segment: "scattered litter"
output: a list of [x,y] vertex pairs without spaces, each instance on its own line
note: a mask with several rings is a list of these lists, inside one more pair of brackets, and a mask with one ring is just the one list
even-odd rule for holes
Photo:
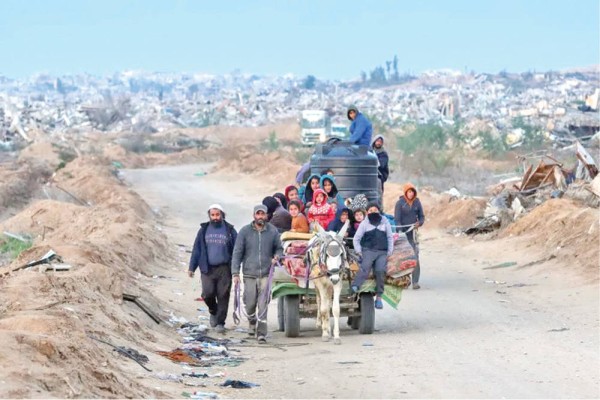
[[213,392],[200,392],[196,391],[191,393],[186,392],[182,392],[181,395],[186,398],[197,399],[219,399],[218,394],[217,394]]
[[496,293],[499,294],[505,294],[508,292],[502,291],[497,290]]
[[363,342],[362,346],[367,346],[365,347],[374,346],[372,342]]
[[259,386],[261,385],[245,381],[237,380],[232,380],[228,379],[220,386],[227,387],[229,386],[236,389],[245,389]]
[[198,378],[218,378],[223,377],[226,375],[225,374],[221,372],[214,374],[192,372],[190,373],[182,373],[181,375],[185,377]]
[[505,262],[500,264],[499,264],[488,267],[481,268],[484,270],[495,269],[501,268],[505,268],[517,265],[517,262]]
[[194,173],[194,176],[206,176],[207,174],[207,172],[202,171],[200,172]]
[[42,273],[48,271],[67,271],[71,269],[72,267],[71,265],[62,263],[55,263],[51,264],[42,264],[37,268],[39,268],[39,272]]
[[535,286],[535,284],[530,284],[518,283],[516,284],[515,284],[507,286],[509,288],[517,288],[531,286]]
[[506,300],[498,300],[499,302],[506,303],[510,303],[510,301]]
[[147,371],[153,372],[143,364],[147,363],[149,361],[148,357],[136,351],[136,350],[120,346],[116,346],[111,343],[95,337],[88,335],[89,338],[94,340],[111,346],[114,350],[138,363],[139,365]]
[[570,329],[566,327],[561,327],[563,328],[557,328],[548,330],[548,332],[562,332],[570,330]]
[[170,373],[160,372],[158,373],[154,373],[153,376],[158,379],[163,380],[177,382],[182,382],[183,380],[181,377],[176,374]]
[[160,324],[161,320],[159,316],[155,313],[145,304],[139,299],[139,297],[129,294],[123,293],[123,295],[122,296],[124,300],[133,302],[135,304],[145,313],[151,318],[158,324]]
[[483,282],[487,283],[500,284],[506,284],[506,282],[504,281],[490,280],[486,280]]
[[362,362],[356,361],[339,361],[336,363],[344,365],[357,364],[362,364]]

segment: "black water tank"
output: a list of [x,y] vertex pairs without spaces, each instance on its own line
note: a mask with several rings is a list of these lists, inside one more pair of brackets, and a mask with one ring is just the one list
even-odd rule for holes
[[368,145],[354,145],[349,142],[341,141],[336,142],[317,145],[315,151],[310,160],[311,174],[321,175],[322,171],[329,169],[333,171],[336,184],[338,190],[344,199],[355,196],[357,194],[361,193],[365,194],[370,201],[376,201],[381,205],[381,197],[380,182],[378,178],[378,158]]

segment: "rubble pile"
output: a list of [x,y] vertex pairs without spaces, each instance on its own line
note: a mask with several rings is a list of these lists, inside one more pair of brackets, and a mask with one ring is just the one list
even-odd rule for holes
[[[305,89],[302,78],[291,75],[268,77],[236,73],[225,75],[149,73],[126,71],[107,77],[76,75],[58,77],[38,75],[26,80],[17,80],[0,77],[0,146],[10,147],[13,140],[31,141],[31,132],[40,130],[46,133],[131,132],[148,134],[175,128],[190,128],[217,125],[258,127],[297,117],[303,109],[323,109],[345,121],[345,108],[352,103],[383,125],[393,127],[408,123],[429,123],[453,124],[460,118],[469,128],[465,130],[475,135],[484,130],[493,136],[503,136],[509,146],[519,146],[527,132],[511,125],[514,118],[522,118],[545,131],[549,138],[560,144],[572,143],[575,137],[585,141],[600,130],[598,115],[599,78],[597,67],[587,71],[510,74],[477,74],[443,70],[427,72],[413,80],[393,86],[370,87],[360,82],[319,81],[313,89]],[[471,143],[475,148],[481,144],[474,135]]]

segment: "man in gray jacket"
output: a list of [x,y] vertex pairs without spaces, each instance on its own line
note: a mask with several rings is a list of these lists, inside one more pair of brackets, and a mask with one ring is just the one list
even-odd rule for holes
[[283,254],[282,246],[278,230],[271,224],[267,222],[267,207],[261,204],[254,207],[254,220],[239,231],[233,252],[231,268],[234,285],[239,284],[239,275],[241,270],[244,276],[244,302],[249,320],[250,335],[256,335],[259,343],[266,343],[268,302],[263,299],[270,299],[270,293],[263,293],[267,288],[269,272],[277,258]]
[[376,296],[375,307],[382,310],[383,306],[381,297],[384,291],[385,279],[387,268],[387,257],[393,253],[393,234],[390,222],[380,212],[378,203],[370,203],[367,208],[367,217],[360,224],[354,236],[353,241],[354,249],[357,254],[362,255],[362,259],[360,269],[352,283],[352,289],[355,293],[359,291],[360,287],[368,277],[373,268],[376,281]]

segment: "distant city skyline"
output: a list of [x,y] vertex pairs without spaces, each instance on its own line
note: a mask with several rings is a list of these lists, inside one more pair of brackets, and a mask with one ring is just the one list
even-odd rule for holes
[[337,80],[355,79],[398,56],[398,72],[418,74],[427,70],[447,69],[490,73],[562,70],[600,64],[600,2],[596,0],[567,1],[513,0],[475,2],[464,0],[401,1],[383,0],[375,2],[345,1],[276,1],[234,2],[111,0],[100,1],[38,0],[23,1],[3,0],[0,4],[0,76],[23,78],[44,72],[55,76],[84,73],[103,76],[129,70],[152,72],[226,74],[235,71],[260,75],[283,75],[289,72],[299,77],[313,75],[320,79]]

